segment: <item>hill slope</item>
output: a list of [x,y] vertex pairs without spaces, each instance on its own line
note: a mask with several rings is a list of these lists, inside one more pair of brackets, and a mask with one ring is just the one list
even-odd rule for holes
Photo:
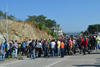
[[[9,20],[8,23],[8,36],[9,40],[16,40],[21,41],[31,39],[42,39],[40,38],[45,39],[43,38],[47,39],[52,37],[48,35],[46,31],[41,31],[33,25],[29,24],[30,23],[18,22]],[[5,36],[6,38],[6,30],[5,32],[6,28],[6,20],[2,19],[1,21],[0,19],[0,41],[2,38],[3,40]],[[3,36],[4,36],[4,37],[3,38]]]

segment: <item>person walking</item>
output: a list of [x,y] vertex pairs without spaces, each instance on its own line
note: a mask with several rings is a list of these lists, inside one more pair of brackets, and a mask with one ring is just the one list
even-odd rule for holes
[[73,55],[72,49],[73,45],[71,38],[69,38],[69,54],[72,55]]

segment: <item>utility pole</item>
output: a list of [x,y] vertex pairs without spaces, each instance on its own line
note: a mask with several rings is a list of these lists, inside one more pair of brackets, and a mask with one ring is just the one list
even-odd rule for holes
[[98,23],[97,25],[97,35],[98,33]]
[[8,44],[8,6],[7,4],[6,11],[6,40]]

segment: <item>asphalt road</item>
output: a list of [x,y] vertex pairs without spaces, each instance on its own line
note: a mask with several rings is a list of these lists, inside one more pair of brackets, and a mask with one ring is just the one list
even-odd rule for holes
[[95,52],[91,54],[87,55],[82,56],[84,55],[69,56],[65,56],[64,58],[57,57],[43,58],[39,58],[31,60],[32,59],[26,58],[23,60],[18,60],[5,62],[0,64],[0,67],[100,67],[100,50],[99,52]]

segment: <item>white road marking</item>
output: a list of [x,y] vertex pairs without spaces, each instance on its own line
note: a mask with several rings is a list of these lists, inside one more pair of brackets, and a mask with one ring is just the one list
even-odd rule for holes
[[63,61],[64,60],[60,60],[60,61],[55,62],[44,67],[50,67]]

